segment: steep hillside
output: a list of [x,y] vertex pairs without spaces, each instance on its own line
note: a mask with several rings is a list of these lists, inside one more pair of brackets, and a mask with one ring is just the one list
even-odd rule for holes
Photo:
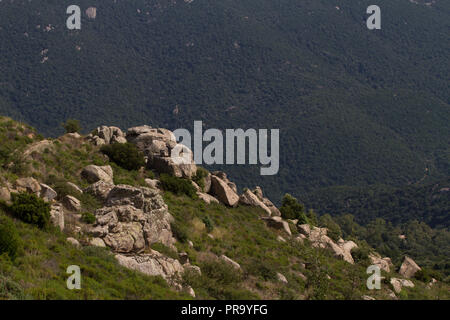
[[449,177],[449,172],[449,54],[448,34],[450,2],[438,0],[427,6],[423,1],[379,0],[377,4],[382,8],[382,31],[370,31],[365,27],[366,9],[372,2],[364,0],[350,1],[312,0],[304,1],[282,0],[217,1],[197,0],[190,2],[161,0],[111,1],[77,1],[84,12],[89,6],[97,6],[97,18],[89,20],[84,14],[81,31],[70,31],[65,28],[66,10],[71,1],[37,1],[13,0],[0,2],[0,112],[36,126],[42,133],[55,136],[61,133],[60,122],[70,118],[80,119],[89,128],[105,123],[127,127],[146,123],[174,129],[181,127],[191,129],[194,120],[203,120],[205,127],[223,128],[281,128],[281,168],[278,176],[261,178],[256,169],[238,166],[223,168],[239,185],[260,183],[271,197],[279,199],[286,190],[299,197],[315,188],[339,185],[360,186],[377,183],[400,185]]
[[[239,195],[235,184],[222,172],[209,172],[197,166],[163,166],[166,148],[170,145],[166,130],[143,126],[128,129],[126,133],[115,127],[98,127],[88,137],[71,132],[56,139],[40,137],[32,128],[7,118],[0,118],[1,148],[5,151],[0,172],[0,298],[67,299],[212,299],[449,299],[448,280],[442,272],[421,266],[422,270],[407,257],[398,261],[379,256],[370,246],[354,237],[343,240],[332,220],[317,219],[313,213],[304,213],[302,205],[285,202],[279,210],[263,194],[262,188],[248,189]],[[380,290],[368,290],[366,267],[371,264],[380,265],[384,278]],[[81,290],[66,289],[67,269],[71,265],[81,266]],[[140,150],[146,150],[147,163],[143,167],[144,157]],[[295,212],[299,215],[290,220],[286,215]],[[432,277],[438,280],[430,285]]]

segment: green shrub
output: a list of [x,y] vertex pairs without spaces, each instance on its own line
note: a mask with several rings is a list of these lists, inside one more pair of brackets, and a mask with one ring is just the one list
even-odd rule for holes
[[189,180],[184,179],[176,177],[166,174],[161,174],[160,177],[161,186],[164,190],[169,191],[177,195],[182,195],[184,194],[188,196],[193,199],[197,199],[196,189]]
[[441,281],[443,277],[442,276],[438,271],[432,270],[426,268],[422,268],[422,269],[416,272],[414,276],[414,278],[425,283],[429,283],[433,278],[437,280]]
[[108,145],[104,145],[100,150],[109,157],[111,161],[115,163],[119,166],[127,170],[137,170],[146,164],[145,163],[144,156],[142,152],[140,152],[134,144],[128,143],[120,144],[122,143],[115,143]]
[[199,187],[200,187],[203,191],[205,187],[205,180],[204,180],[208,175],[209,172],[205,169],[201,167],[198,167],[196,173],[192,179],[195,183],[196,182]]
[[204,216],[202,219],[202,221],[205,225],[206,229],[208,233],[212,232],[214,228],[213,224],[210,218],[208,217],[210,216]]
[[336,241],[340,238],[342,237],[342,232],[340,227],[329,214],[324,214],[326,215],[321,216],[319,220],[319,225],[328,229],[328,233],[327,234],[332,240]]
[[12,222],[5,219],[1,219],[0,222],[0,255],[5,253],[9,256],[11,260],[15,260],[20,250],[22,245],[20,237],[18,232],[16,228]]
[[79,120],[72,119],[68,119],[65,123],[62,124],[63,128],[65,129],[66,133],[73,133],[80,132],[81,130],[81,126]]
[[42,228],[46,228],[49,224],[50,218],[50,205],[43,200],[32,194],[22,193],[13,193],[11,196],[12,204],[10,208],[14,216],[23,221],[37,226],[42,229]]
[[288,219],[299,219],[298,224],[304,224],[308,223],[307,217],[306,216],[304,212],[304,206],[298,202],[296,198],[295,198],[289,194],[287,194],[283,197],[282,202],[282,206],[280,207],[280,211],[283,218]]
[[171,229],[174,236],[177,239],[181,242],[184,243],[187,241],[188,237],[188,233],[187,228],[184,224],[177,221],[176,221],[172,223],[171,224]]
[[178,255],[176,251],[175,251],[169,247],[161,243],[154,243],[150,245],[152,249],[157,251],[162,254],[173,259],[178,259]]
[[95,215],[89,212],[85,212],[80,215],[82,216],[81,219],[82,221],[88,224],[94,224],[96,220],[96,219]]
[[23,300],[31,298],[29,297],[24,293],[24,289],[16,282],[7,277],[0,275],[0,300],[6,299],[7,300]]

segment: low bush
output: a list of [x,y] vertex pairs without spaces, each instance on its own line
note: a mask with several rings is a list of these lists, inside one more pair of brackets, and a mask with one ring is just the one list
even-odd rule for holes
[[197,199],[196,189],[189,180],[184,179],[176,177],[166,174],[160,174],[160,180],[161,186],[164,190],[169,191],[177,195],[182,195],[184,194],[188,196],[193,199]]
[[111,161],[115,163],[119,166],[127,170],[137,170],[146,164],[145,163],[144,156],[142,152],[140,152],[134,144],[128,143],[120,144],[122,143],[115,143],[108,145],[104,145],[100,150],[109,157]]
[[183,243],[184,243],[187,241],[188,237],[188,233],[187,228],[184,224],[177,221],[171,223],[171,229],[173,234],[176,239]]
[[208,175],[208,171],[205,169],[201,167],[198,167],[197,170],[196,175],[191,179],[195,182],[196,182],[199,187],[203,190],[204,190],[205,186],[205,180],[204,180]]
[[24,222],[35,225],[42,229],[47,227],[49,225],[50,217],[50,205],[40,198],[32,194],[22,193],[13,193],[11,196],[12,204],[10,208],[13,215]]
[[90,224],[94,224],[96,220],[96,219],[95,215],[89,212],[85,212],[81,214],[81,220],[85,223]]

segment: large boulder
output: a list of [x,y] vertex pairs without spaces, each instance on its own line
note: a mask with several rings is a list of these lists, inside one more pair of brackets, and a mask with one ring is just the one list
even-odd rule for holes
[[82,170],[81,175],[84,178],[90,183],[94,183],[98,181],[103,181],[107,183],[113,184],[113,171],[111,167],[112,166],[106,165],[108,166],[103,166],[89,165]]
[[292,234],[288,222],[284,221],[281,217],[274,216],[272,217],[265,217],[261,218],[262,220],[266,222],[267,226],[271,227],[278,230],[282,230],[286,232],[287,234],[291,236]]
[[414,260],[406,256],[405,256],[404,260],[400,268],[399,273],[401,275],[406,278],[412,278],[415,274],[418,271],[422,269],[416,264]]
[[215,203],[219,203],[219,200],[212,196],[212,195],[204,193],[198,192],[197,191],[197,196],[207,204]]
[[251,191],[248,189],[240,196],[239,201],[239,203],[250,206],[254,207],[258,207],[265,211],[266,214],[270,216],[272,213],[270,209]]
[[117,143],[126,143],[127,141],[125,137],[125,135],[120,128],[112,126],[101,126],[96,128],[92,134],[91,133],[90,138],[94,143],[95,145],[99,145]]
[[31,177],[26,177],[28,178],[20,178],[16,180],[15,185],[17,191],[22,192],[26,192],[34,194],[38,196],[40,195],[41,187],[40,183],[35,179]]
[[223,180],[217,176],[213,175],[211,178],[211,193],[220,201],[226,205],[229,206],[233,207],[237,205],[239,201],[239,197],[235,191],[229,187],[229,185]]

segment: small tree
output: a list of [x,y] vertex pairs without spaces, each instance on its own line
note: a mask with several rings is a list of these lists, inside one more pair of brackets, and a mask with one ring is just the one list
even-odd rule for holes
[[50,217],[50,205],[40,198],[32,194],[22,193],[18,194],[12,193],[12,204],[10,208],[14,216],[23,221],[32,224],[37,225],[40,229],[45,228],[49,225]]
[[66,133],[76,133],[81,131],[81,126],[79,120],[72,119],[68,119],[65,123],[62,124],[63,128],[65,129]]
[[280,211],[283,218],[288,219],[298,219],[298,223],[300,224],[304,224],[308,223],[308,220],[304,212],[304,206],[298,202],[296,198],[295,198],[289,194],[287,194],[283,197],[282,202],[282,206],[280,207]]

